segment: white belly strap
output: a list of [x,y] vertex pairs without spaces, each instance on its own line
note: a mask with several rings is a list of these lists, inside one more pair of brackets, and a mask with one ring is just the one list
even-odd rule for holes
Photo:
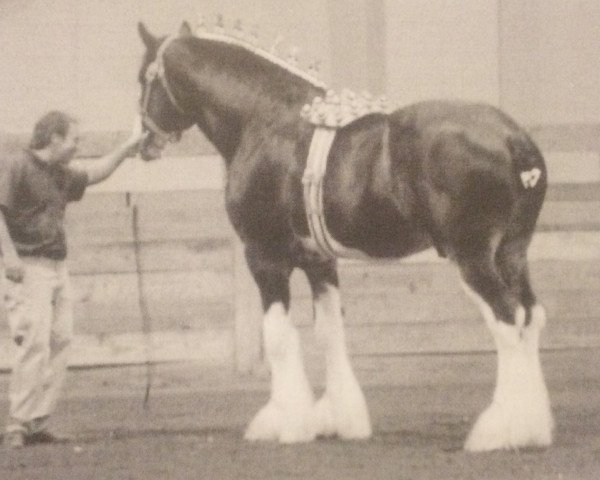
[[345,247],[335,240],[327,229],[324,215],[323,200],[323,182],[330,150],[338,130],[365,115],[376,113],[385,113],[386,107],[384,98],[375,99],[367,94],[357,94],[349,90],[343,90],[339,95],[330,89],[324,98],[315,97],[311,103],[304,106],[301,113],[302,118],[315,126],[303,177],[304,197],[304,202],[310,233],[320,253],[328,257],[340,257],[365,259],[369,258],[366,254],[358,250]]
[[368,258],[366,254],[358,250],[346,247],[335,240],[328,230],[325,221],[323,199],[323,183],[329,152],[334,140],[337,130],[329,127],[316,127],[314,132],[309,150],[305,171],[303,176],[304,204],[311,236],[321,254],[328,257],[361,258]]

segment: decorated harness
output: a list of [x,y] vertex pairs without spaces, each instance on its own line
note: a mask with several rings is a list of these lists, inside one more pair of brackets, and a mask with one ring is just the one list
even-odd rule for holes
[[311,236],[321,254],[328,257],[363,258],[367,257],[363,252],[346,247],[335,240],[328,230],[325,221],[323,198],[323,182],[329,153],[337,132],[341,128],[367,115],[377,113],[381,114],[387,112],[384,97],[375,99],[368,93],[358,94],[346,89],[339,94],[331,90],[327,91],[325,98],[315,97],[312,103],[304,106],[301,112],[301,117],[315,126],[303,178],[304,204]]

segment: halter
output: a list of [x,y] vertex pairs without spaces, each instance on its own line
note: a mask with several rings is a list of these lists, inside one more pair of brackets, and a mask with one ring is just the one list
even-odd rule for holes
[[163,56],[167,45],[177,37],[171,36],[166,39],[161,45],[157,51],[156,58],[147,68],[145,75],[145,79],[146,83],[143,94],[140,113],[142,118],[142,124],[155,135],[163,139],[165,143],[178,141],[183,133],[180,131],[168,132],[158,126],[154,120],[149,115],[147,111],[152,86],[155,80],[159,80],[168,97],[171,104],[177,112],[186,117],[186,113],[177,101],[170,88],[165,73]]

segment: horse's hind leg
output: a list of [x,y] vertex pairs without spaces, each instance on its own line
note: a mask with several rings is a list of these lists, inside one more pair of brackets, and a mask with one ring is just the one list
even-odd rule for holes
[[492,403],[479,417],[466,441],[465,448],[471,451],[484,451],[498,449],[515,449],[528,446],[546,446],[551,443],[553,423],[547,391],[539,359],[539,336],[546,319],[543,308],[536,303],[529,283],[525,253],[529,239],[502,240],[498,248],[481,249],[479,254],[459,257],[458,261],[466,290],[479,306],[495,341],[498,353],[497,381]]
[[289,313],[290,300],[289,279],[292,269],[290,262],[285,258],[268,254],[261,248],[251,246],[246,248],[246,255],[249,267],[260,290],[264,312],[263,327],[263,337],[266,357],[271,371],[271,394],[269,402],[259,411],[250,424],[245,434],[246,440],[278,440],[283,443],[292,443],[310,441],[317,437],[314,419],[314,400],[313,393],[305,373],[298,333],[291,320]]
[[326,370],[326,388],[322,398],[316,403],[316,418],[318,434],[328,436],[336,435],[346,439],[357,439],[366,438],[371,435],[371,424],[364,396],[351,366],[346,347],[343,318],[335,260],[323,263],[311,264],[303,267],[309,280],[312,290],[317,340],[325,350]]

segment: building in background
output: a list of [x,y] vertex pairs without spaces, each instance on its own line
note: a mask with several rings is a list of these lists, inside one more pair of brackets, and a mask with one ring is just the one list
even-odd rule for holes
[[[258,27],[262,43],[267,46],[280,34],[286,36],[279,49],[284,57],[292,46],[299,46],[301,62],[320,59],[322,78],[334,88],[347,87],[386,95],[392,104],[400,105],[428,98],[461,98],[497,104],[544,139],[554,137],[566,128],[570,137],[595,146],[600,118],[600,96],[596,93],[600,74],[600,56],[596,55],[600,39],[600,3],[594,0],[428,0],[78,0],[3,0],[0,4],[0,41],[3,47],[0,77],[0,134],[28,132],[36,118],[46,110],[58,107],[71,111],[81,119],[86,134],[83,153],[92,155],[108,141],[114,142],[114,133],[127,129],[137,105],[139,91],[136,79],[142,48],[135,25],[142,19],[156,33],[172,33],[183,19],[195,22],[200,12],[210,24],[220,12],[230,27],[239,19],[248,30]],[[178,148],[200,153],[211,148],[204,142],[188,141]]]

